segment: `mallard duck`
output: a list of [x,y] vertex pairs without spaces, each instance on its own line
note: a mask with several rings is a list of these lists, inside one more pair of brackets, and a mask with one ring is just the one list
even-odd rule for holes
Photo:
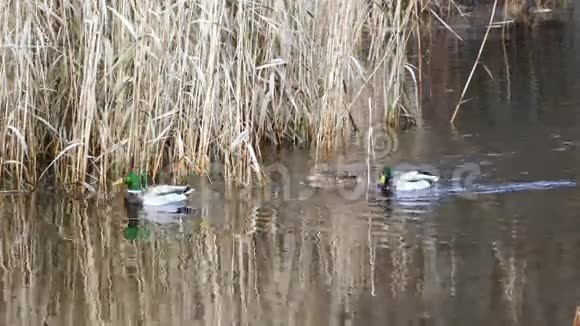
[[305,183],[311,187],[316,188],[329,189],[337,187],[338,185],[347,186],[351,186],[356,185],[358,181],[358,176],[345,172],[342,174],[336,174],[332,172],[327,171],[323,171],[313,174],[309,175]]
[[383,190],[398,192],[403,191],[408,191],[421,190],[433,187],[435,183],[439,180],[439,177],[425,171],[415,170],[396,173],[389,167],[384,167],[382,174],[379,180],[378,186]]
[[158,185],[149,187],[147,181],[147,177],[143,175],[140,176],[133,172],[131,172],[124,178],[120,178],[113,183],[114,186],[125,184],[127,188],[125,199],[132,204],[137,204],[145,206],[158,206],[171,205],[186,202],[188,198],[187,196],[195,190],[188,186],[166,185]]

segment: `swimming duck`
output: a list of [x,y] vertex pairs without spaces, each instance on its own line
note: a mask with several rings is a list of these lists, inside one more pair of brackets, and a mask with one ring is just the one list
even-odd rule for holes
[[439,177],[425,171],[414,170],[397,173],[393,171],[390,167],[384,167],[382,174],[379,180],[378,186],[383,190],[399,192],[402,191],[408,191],[421,190],[433,187],[435,183],[439,180]]
[[125,199],[131,204],[136,204],[144,206],[159,206],[180,204],[186,202],[188,198],[187,196],[195,190],[189,186],[167,185],[160,185],[148,187],[147,177],[143,175],[140,176],[133,172],[131,172],[124,178],[120,178],[113,183],[114,186],[125,184],[127,188]]
[[332,189],[339,185],[348,186],[352,186],[357,184],[358,180],[357,176],[349,173],[345,172],[341,174],[337,174],[329,171],[322,171],[310,175],[307,177],[307,181],[303,182],[313,188]]

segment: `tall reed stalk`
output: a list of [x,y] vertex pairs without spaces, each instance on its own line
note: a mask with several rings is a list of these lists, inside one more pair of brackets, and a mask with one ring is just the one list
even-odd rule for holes
[[57,183],[84,182],[106,184],[107,176],[124,174],[130,169],[140,169],[155,173],[168,163],[181,162],[184,171],[207,172],[214,161],[222,161],[227,179],[249,184],[260,176],[260,146],[265,142],[276,144],[308,143],[323,148],[333,148],[349,127],[348,117],[357,93],[374,76],[380,77],[373,86],[383,90],[387,119],[395,122],[403,101],[406,47],[419,7],[419,1],[399,0],[381,4],[364,0],[232,1],[199,0],[189,1],[67,1],[57,0],[23,1],[7,0],[0,7],[0,137],[0,173],[20,182],[36,182],[49,176]]

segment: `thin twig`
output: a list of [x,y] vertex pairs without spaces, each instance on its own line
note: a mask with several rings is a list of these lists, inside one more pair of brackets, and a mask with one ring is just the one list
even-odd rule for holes
[[[369,107],[368,116],[369,114],[368,121],[368,128],[369,134],[368,132],[367,147],[367,190],[365,199],[368,200],[369,192],[369,187],[371,183],[371,161],[370,157],[371,155],[371,148],[373,148],[374,144],[372,144],[373,137],[372,130],[373,132],[372,121],[373,115],[372,106],[372,102],[370,98],[368,100],[368,109]],[[373,157],[374,155],[374,148],[373,150]],[[374,164],[374,159],[373,162]]]
[[580,326],[580,306],[577,306],[575,316],[573,323],[573,326]]
[[474,74],[476,68],[479,62],[491,28],[495,14],[496,9],[498,0],[495,0],[490,18],[490,22],[489,23],[477,57],[464,88],[458,103],[450,121],[452,125],[458,113],[462,103],[463,99],[468,88],[471,80]]
[[359,129],[355,122],[353,116],[352,118],[352,114],[350,112],[348,113],[351,124],[353,129],[355,133],[358,133],[359,131]]
[[431,9],[430,8],[426,8],[447,28],[456,38],[458,38],[462,43],[463,41],[463,40],[451,27]]
[[[508,103],[510,102],[511,98],[511,84],[510,71],[510,67],[507,54],[506,41],[506,25],[503,25],[502,30],[502,45],[503,55],[506,72],[506,82],[507,80],[506,89],[506,98]],[[507,7],[507,1],[504,5],[504,19],[506,19]]]

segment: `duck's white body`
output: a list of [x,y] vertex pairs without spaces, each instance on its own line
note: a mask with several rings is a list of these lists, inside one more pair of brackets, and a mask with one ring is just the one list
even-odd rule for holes
[[188,200],[188,195],[192,193],[194,189],[187,186],[163,185],[157,185],[159,186],[150,187],[143,191],[127,190],[129,202],[136,203],[146,206],[161,206],[185,202]]
[[418,171],[407,171],[395,175],[391,181],[391,185],[392,189],[398,192],[403,191],[408,191],[421,190],[433,187],[435,183],[439,180],[439,177],[426,172]]

